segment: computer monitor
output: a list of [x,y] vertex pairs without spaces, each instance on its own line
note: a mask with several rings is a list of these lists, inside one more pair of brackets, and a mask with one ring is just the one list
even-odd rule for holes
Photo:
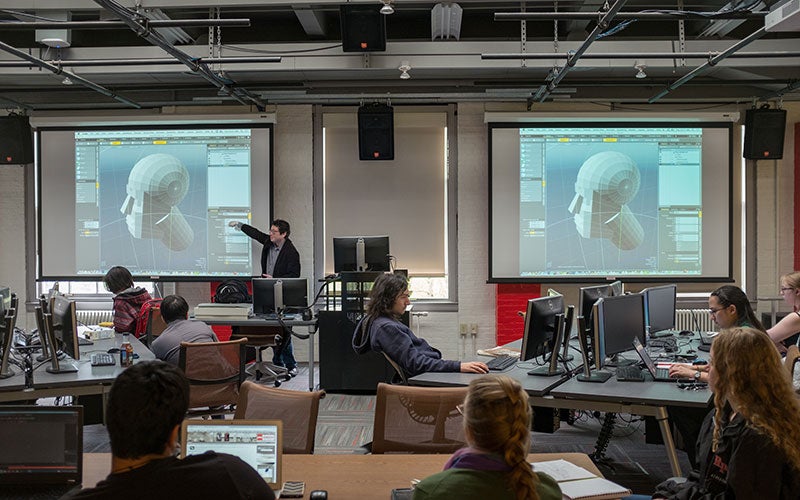
[[77,331],[76,302],[61,295],[52,298],[50,304],[50,312],[52,319],[53,333],[56,341],[65,354],[76,360],[80,359],[79,343]]
[[594,307],[595,364],[598,369],[615,364],[620,365],[619,359],[608,363],[605,359],[631,349],[633,339],[638,338],[644,345],[645,339],[645,324],[644,297],[640,294],[630,294],[613,297],[606,297],[598,300]]
[[624,292],[624,287],[622,282],[618,280],[609,284],[612,290],[614,296],[622,295]]
[[5,311],[11,309],[11,293],[9,287],[0,287],[0,326],[3,326],[5,319]]
[[558,349],[553,346],[556,323],[556,315],[564,313],[564,305],[563,296],[548,296],[528,300],[525,325],[521,349],[521,360],[525,361]]
[[353,237],[333,237],[334,272],[338,273],[348,271],[362,271],[385,272],[390,270],[389,236],[357,236]]
[[254,278],[252,282],[253,298],[253,314],[262,314],[295,313],[301,312],[308,307],[308,280],[304,278]]
[[579,315],[577,319],[578,325],[578,333],[579,345],[583,361],[583,372],[577,375],[577,380],[581,382],[585,382],[604,383],[613,375],[609,372],[605,372],[591,369],[593,362],[593,357],[589,345],[589,336],[588,329],[585,324],[585,318]]
[[16,309],[5,309],[2,319],[3,323],[0,326],[0,349],[2,354],[0,354],[0,379],[8,378],[16,374],[9,366],[9,360],[13,339],[13,335],[16,319]]
[[654,335],[661,331],[674,329],[676,322],[676,292],[677,286],[673,284],[647,288],[641,291],[645,302],[645,320],[651,335]]
[[601,298],[615,296],[614,287],[610,284],[605,284],[603,285],[599,285],[580,288],[580,305],[578,315],[583,317],[587,323],[587,328],[592,329],[592,317],[593,307],[596,301]]

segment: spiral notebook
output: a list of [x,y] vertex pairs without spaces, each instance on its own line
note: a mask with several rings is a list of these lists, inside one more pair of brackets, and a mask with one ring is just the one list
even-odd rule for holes
[[617,499],[631,494],[631,490],[606,479],[597,476],[584,468],[562,459],[551,461],[532,463],[534,471],[546,473],[558,482],[564,499],[571,500],[604,500]]

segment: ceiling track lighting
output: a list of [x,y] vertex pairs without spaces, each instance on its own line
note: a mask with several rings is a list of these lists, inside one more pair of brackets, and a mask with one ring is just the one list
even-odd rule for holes
[[383,4],[381,8],[380,9],[380,13],[384,15],[390,15],[394,13],[395,11],[392,5],[392,0],[381,0],[382,4]]
[[407,61],[401,61],[401,65],[398,68],[399,71],[401,71],[400,79],[406,80],[411,79],[411,75],[408,73],[411,69],[410,63]]

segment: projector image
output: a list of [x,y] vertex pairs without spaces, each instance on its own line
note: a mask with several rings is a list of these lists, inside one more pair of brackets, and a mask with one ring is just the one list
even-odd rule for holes
[[52,48],[66,48],[70,47],[70,43],[60,38],[45,38],[41,40],[41,43],[48,46]]
[[783,32],[800,31],[800,0],[792,0],[777,8],[768,13],[765,18],[765,29],[769,32]]

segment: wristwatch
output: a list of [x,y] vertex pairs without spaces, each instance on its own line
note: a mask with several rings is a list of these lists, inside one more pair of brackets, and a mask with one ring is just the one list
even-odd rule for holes
[[700,370],[696,370],[694,374],[694,379],[697,383],[698,382],[701,380],[701,372]]

